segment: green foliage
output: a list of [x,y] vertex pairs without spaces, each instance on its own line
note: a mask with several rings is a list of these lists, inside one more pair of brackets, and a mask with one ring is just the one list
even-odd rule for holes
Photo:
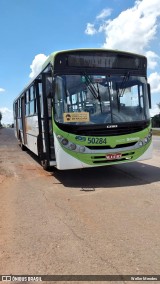
[[2,114],[2,112],[0,112],[0,126],[1,126]]
[[160,114],[155,115],[152,119],[152,127],[156,127],[154,128],[159,127],[160,127]]
[[[160,127],[160,113],[156,115],[152,118],[152,127],[155,128]],[[160,103],[157,103],[158,108],[160,109]]]

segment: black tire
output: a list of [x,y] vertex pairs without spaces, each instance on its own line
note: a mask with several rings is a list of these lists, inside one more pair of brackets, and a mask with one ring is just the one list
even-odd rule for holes
[[22,139],[21,134],[19,134],[19,138],[21,150],[24,151],[26,150],[26,148],[24,144],[22,143]]
[[38,135],[37,140],[37,146],[38,156],[41,161],[42,158],[42,144],[40,142],[40,135]]
[[43,168],[45,171],[49,171],[50,170],[50,166],[48,165],[47,160],[41,160],[41,164]]

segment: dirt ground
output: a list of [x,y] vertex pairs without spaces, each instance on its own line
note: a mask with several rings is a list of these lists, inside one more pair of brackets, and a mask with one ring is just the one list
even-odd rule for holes
[[[12,274],[47,275],[160,275],[160,163],[159,137],[155,138],[154,145],[153,158],[149,161],[90,169],[66,171],[55,171],[47,172],[42,169],[37,160],[29,151],[22,152],[14,136],[14,129],[0,129],[0,253],[0,275]],[[78,280],[74,282],[62,282],[65,283],[80,283]],[[102,283],[105,281],[98,281],[95,283]],[[123,284],[128,282],[122,279]]]

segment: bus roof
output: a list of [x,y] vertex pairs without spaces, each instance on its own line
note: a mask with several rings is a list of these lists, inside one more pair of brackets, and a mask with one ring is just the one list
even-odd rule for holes
[[41,71],[45,69],[48,65],[49,63],[53,64],[55,56],[58,54],[77,52],[86,51],[91,51],[100,52],[100,51],[104,52],[108,52],[124,54],[132,55],[140,57],[146,58],[146,56],[139,54],[131,52],[119,50],[106,49],[102,48],[82,48],[78,49],[72,49],[66,50],[56,51],[50,54],[49,56],[42,66],[42,70]]

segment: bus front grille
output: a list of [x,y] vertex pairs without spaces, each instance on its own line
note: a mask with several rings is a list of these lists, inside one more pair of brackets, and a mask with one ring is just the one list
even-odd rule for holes
[[71,125],[59,123],[57,123],[58,127],[62,130],[75,135],[90,136],[115,136],[132,134],[143,130],[150,126],[150,120],[147,121],[135,122],[118,123],[117,126],[112,128],[112,125],[87,125]]
[[112,130],[112,128],[90,129],[84,129],[82,130],[80,129],[76,131],[76,134],[86,136],[112,136],[123,135],[135,133],[141,131],[145,129],[145,128],[142,124],[142,126],[123,127],[113,128]]
[[123,148],[121,149],[128,147],[134,146],[137,142],[138,141],[124,144],[119,144],[114,147],[109,146],[109,145],[104,146],[98,145],[100,146],[86,146],[88,149],[93,150],[106,150],[111,149],[115,149],[119,148],[117,149]]

